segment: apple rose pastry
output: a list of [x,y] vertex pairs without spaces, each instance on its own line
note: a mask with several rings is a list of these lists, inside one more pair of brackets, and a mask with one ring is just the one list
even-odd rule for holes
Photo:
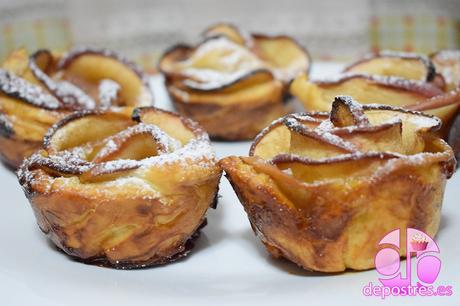
[[291,38],[286,36],[269,36],[245,33],[231,25],[218,24],[205,31],[203,41],[194,47],[181,44],[169,49],[160,60],[159,68],[165,76],[167,89],[171,98],[179,112],[198,121],[212,137],[227,140],[237,140],[252,139],[259,131],[273,120],[292,111],[292,106],[288,104],[288,85],[299,72],[309,73],[310,61],[307,51]]
[[440,117],[444,123],[440,134],[446,138],[453,119],[457,112],[460,104],[460,90],[454,90],[444,74],[437,71],[440,59],[436,65],[427,57],[410,53],[394,52],[386,51],[371,55],[345,68],[344,72],[333,78],[309,81],[306,77],[301,75],[292,83],[291,92],[301,100],[308,111],[330,111],[331,103],[336,95],[348,95],[352,96],[363,104],[374,103],[388,104],[408,109],[422,111]]
[[132,63],[110,51],[84,48],[77,48],[61,56],[46,50],[40,50],[29,56],[26,51],[22,49],[14,52],[4,62],[0,71],[0,156],[5,163],[13,168],[19,166],[23,159],[41,147],[44,134],[55,123],[71,112],[81,110],[85,110],[115,106],[144,106],[151,105],[153,101],[152,94],[147,84],[147,79],[143,72]]
[[[446,142],[432,133],[440,126],[440,119],[425,114],[382,105],[360,105],[347,96],[338,96],[333,103],[331,113],[316,113],[292,114],[275,121],[257,136],[251,148],[249,157],[227,157],[220,162],[248,215],[253,230],[273,256],[287,258],[305,269],[326,272],[338,272],[348,268],[362,270],[374,267],[374,257],[377,251],[377,243],[388,231],[398,228],[410,227],[422,230],[431,235],[436,235],[440,221],[440,212],[446,180],[453,174],[456,162],[452,150]],[[401,249],[401,257],[406,251]]]
[[205,215],[209,207],[214,207],[221,170],[214,155],[207,135],[196,123],[169,112],[149,107],[143,108],[125,108],[100,111],[77,112],[60,121],[49,130],[44,142],[44,148],[25,160],[18,172],[19,181],[32,206],[40,228],[54,243],[57,247],[69,255],[84,262],[118,268],[136,268],[167,263],[187,255],[206,220]]

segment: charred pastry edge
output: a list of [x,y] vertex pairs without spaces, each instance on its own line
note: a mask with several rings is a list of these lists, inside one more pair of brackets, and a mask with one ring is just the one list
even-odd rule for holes
[[[326,121],[330,113],[326,112],[303,112],[301,113],[295,113],[284,116],[275,120],[260,132],[254,139],[249,151],[249,156],[254,156],[255,150],[257,146],[263,138],[275,128],[285,124],[287,118],[293,118],[298,121],[303,121],[298,117],[307,116],[305,117],[324,116]],[[388,105],[376,104],[364,104],[362,107],[364,111],[369,110],[383,110],[396,111],[408,114],[417,115],[435,120],[437,124],[427,130],[431,132],[434,132],[440,129],[442,124],[440,119],[432,115],[421,112]],[[376,131],[388,127],[388,125],[395,124],[396,122],[392,123],[387,123],[377,126],[364,126],[354,129],[353,132],[359,132],[359,133]],[[345,128],[339,128],[329,131],[331,134],[338,135],[352,132]]]
[[376,85],[384,87],[388,87],[396,89],[405,91],[414,92],[429,98],[442,94],[443,92],[440,88],[430,83],[420,81],[404,79],[405,78],[396,77],[376,76],[367,74],[359,73],[355,73],[345,73],[341,75],[336,79],[332,80],[325,79],[321,80],[312,80],[311,82],[316,84],[320,86],[327,86],[336,85],[352,79],[358,78],[366,80]]
[[369,61],[380,58],[397,58],[411,60],[418,60],[423,63],[427,70],[427,74],[425,80],[427,82],[433,81],[436,75],[436,70],[434,65],[430,58],[426,56],[419,54],[404,52],[398,52],[387,50],[383,50],[385,51],[376,52],[365,55],[364,57],[353,63],[347,66],[343,70],[343,72],[347,72],[356,66]]
[[350,161],[354,161],[366,159],[377,159],[384,160],[404,157],[404,155],[387,152],[364,152],[366,153],[358,152],[354,152],[352,153],[339,155],[339,156],[327,158],[316,160],[301,156],[292,154],[280,154],[271,159],[271,163],[276,164],[276,165],[286,163],[299,162],[303,164],[314,165],[321,165],[325,164],[345,162]]
[[6,114],[0,111],[0,136],[2,136],[6,138],[11,138],[15,133],[14,129],[13,124],[10,120]]

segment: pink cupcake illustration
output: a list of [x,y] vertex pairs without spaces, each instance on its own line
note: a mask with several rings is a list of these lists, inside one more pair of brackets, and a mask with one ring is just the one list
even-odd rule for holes
[[417,233],[412,236],[410,244],[411,244],[413,250],[416,251],[422,251],[426,250],[428,243],[428,241],[425,235],[421,233]]

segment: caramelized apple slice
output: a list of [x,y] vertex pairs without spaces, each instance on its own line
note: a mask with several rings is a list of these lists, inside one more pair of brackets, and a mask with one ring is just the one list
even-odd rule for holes
[[107,79],[116,82],[121,88],[119,93],[120,105],[135,106],[150,105],[153,99],[147,83],[147,78],[139,68],[133,63],[111,51],[86,48],[76,48],[62,57],[57,65],[57,70],[61,72],[61,78],[74,84],[82,90],[91,94],[94,100],[98,98],[97,94],[100,82]]
[[[357,74],[345,74],[336,79],[332,80],[314,81],[310,82],[304,77],[297,78],[291,85],[291,93],[299,98],[303,103],[306,109],[310,110],[327,111],[331,106],[330,101],[332,101],[336,95],[351,95],[364,104],[375,103],[387,104],[406,108],[417,109],[417,105],[421,107],[431,99],[444,95],[444,92],[438,87],[430,83],[414,81],[391,77],[380,77]],[[457,111],[458,103],[454,102],[450,104],[435,106],[429,109],[423,109],[428,113],[439,117],[445,122],[449,122],[453,115]]]
[[434,80],[435,76],[435,68],[430,59],[424,56],[411,53],[388,51],[382,51],[367,56],[350,65],[344,69],[344,72],[363,73],[372,75],[389,76],[393,76],[411,80],[416,80],[430,82]]
[[295,155],[289,155],[285,154],[276,156],[272,161],[281,170],[290,170],[294,178],[306,183],[314,183],[319,181],[332,180],[340,180],[344,181],[362,178],[364,176],[370,176],[377,168],[382,166],[391,158],[397,157],[391,154],[369,153],[370,154],[358,155],[354,154],[342,155],[341,157],[318,160],[311,159]]
[[[97,142],[109,136],[117,133],[127,128],[133,124],[130,117],[133,108],[126,108],[115,111],[101,113],[95,112],[81,112],[70,115],[50,129],[45,138],[44,145],[46,150],[52,154],[56,152],[79,146],[89,142]],[[99,128],[92,128],[95,126]]]
[[297,41],[290,37],[281,35],[282,36],[269,36],[258,34],[254,34],[254,46],[253,48],[258,57],[268,64],[278,79],[282,80],[285,84],[289,84],[298,74],[303,73],[308,74],[311,66],[311,60],[308,51],[300,45]]

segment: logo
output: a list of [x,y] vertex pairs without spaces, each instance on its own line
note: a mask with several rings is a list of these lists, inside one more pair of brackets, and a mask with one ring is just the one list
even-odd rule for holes
[[[422,231],[407,227],[404,240],[399,229],[395,229],[384,236],[378,243],[379,249],[375,257],[375,265],[376,269],[379,274],[379,284],[370,283],[363,287],[362,293],[366,296],[379,296],[383,299],[391,295],[396,296],[451,296],[453,292],[451,285],[441,285],[435,286],[434,284],[438,277],[441,270],[441,260],[438,256],[440,253],[440,249],[434,240],[427,234]],[[402,243],[405,243],[406,257],[405,265],[402,265],[400,254]],[[412,257],[415,257],[415,264],[413,264]]]

